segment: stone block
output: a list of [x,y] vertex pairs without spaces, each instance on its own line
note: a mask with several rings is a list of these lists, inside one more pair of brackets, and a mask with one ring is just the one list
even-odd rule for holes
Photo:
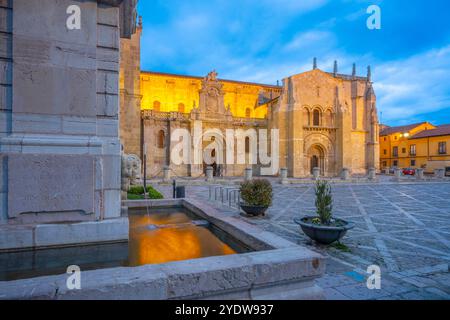
[[67,211],[79,211],[87,213],[94,213],[94,164],[92,156],[37,155],[13,155],[8,156],[8,211],[10,217],[16,217],[23,213],[55,212],[55,214]]
[[98,24],[102,24],[112,26],[119,27],[119,11],[117,8],[103,5],[102,4],[98,4],[97,11],[97,20]]
[[3,33],[0,33],[0,58],[7,59],[11,59],[12,52],[12,48],[11,35]]
[[2,222],[6,222],[8,218],[7,211],[7,193],[5,192],[0,192],[0,225]]
[[113,95],[118,95],[119,93],[119,76],[117,73],[106,71],[98,71],[97,74],[97,93],[101,93]]
[[28,64],[15,64],[13,75],[13,87],[14,113],[26,113],[60,115],[83,116],[96,116],[96,92],[91,88],[95,88],[96,82],[96,72],[93,70],[86,70],[71,68],[62,68],[50,67],[46,65]]
[[119,124],[117,119],[105,118],[98,118],[97,121],[97,135],[100,137],[118,137],[119,133]]
[[64,134],[77,135],[95,135],[97,127],[96,118],[77,117],[63,116],[62,121],[62,130]]
[[13,15],[13,21],[14,35],[23,35],[30,38],[41,39],[45,38],[51,40],[83,45],[87,47],[95,47],[97,41],[96,37],[97,27],[97,5],[96,1],[75,1],[81,10],[81,30],[69,30],[66,26],[68,15],[66,11],[69,6],[74,4],[74,1],[68,0],[42,0],[38,1],[20,0],[14,0]]
[[106,25],[98,25],[97,32],[97,46],[107,48],[119,49],[120,45],[119,29],[115,27],[113,27]]
[[62,120],[60,116],[47,115],[31,114],[26,114],[14,113],[12,116],[12,131],[15,133],[28,133],[39,134],[37,133],[49,134],[62,133]]
[[104,190],[104,218],[106,219],[110,219],[119,218],[121,215],[121,192],[118,188],[117,190]]
[[12,87],[10,86],[6,86],[0,85],[0,110],[11,110],[12,108]]
[[96,53],[97,59],[97,68],[100,70],[119,72],[119,53],[117,50],[108,48],[97,47]]
[[32,248],[34,245],[33,234],[33,230],[31,227],[21,226],[12,226],[4,225],[0,227],[0,250],[12,249],[27,248]]
[[0,8],[0,32],[7,33],[11,32],[12,28],[12,10],[7,8],[6,3],[4,7],[3,4]]
[[97,94],[97,115],[100,116],[116,117],[118,115],[119,105],[119,98],[117,95],[101,94]]
[[7,111],[2,111],[0,108],[0,137],[7,135],[10,131],[11,129],[11,112]]
[[102,156],[103,178],[103,189],[120,189],[121,183],[121,156]]
[[9,61],[0,60],[0,85],[11,85],[12,83],[12,63]]
[[127,218],[100,221],[69,224],[48,224],[36,226],[35,233],[35,245],[38,247],[52,246],[66,244],[83,244],[110,241],[115,241],[128,240],[129,227]]

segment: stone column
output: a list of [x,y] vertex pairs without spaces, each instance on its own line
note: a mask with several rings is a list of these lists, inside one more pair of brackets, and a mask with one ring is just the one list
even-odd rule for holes
[[341,178],[343,180],[349,180],[350,176],[350,173],[348,168],[344,168],[342,169]]
[[253,173],[252,168],[246,168],[244,172],[244,179],[247,181],[252,179],[252,177]]
[[425,179],[424,178],[424,169],[420,168],[418,169],[416,169],[416,179],[421,180]]
[[169,183],[171,178],[170,169],[170,167],[168,166],[164,166],[163,169],[163,183]]
[[288,169],[286,168],[281,168],[280,171],[280,183],[283,184],[288,184],[287,175],[288,177]]
[[314,168],[313,169],[313,178],[314,180],[318,180],[320,177],[320,168],[316,167]]
[[376,178],[376,169],[372,167],[368,169],[368,179],[371,180],[375,180]]
[[206,181],[210,182],[214,180],[213,173],[213,167],[209,166],[206,169]]

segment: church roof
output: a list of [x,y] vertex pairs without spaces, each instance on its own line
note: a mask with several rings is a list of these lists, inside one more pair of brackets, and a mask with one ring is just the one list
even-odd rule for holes
[[425,124],[428,122],[419,122],[421,123],[417,123],[408,125],[392,127],[387,127],[380,132],[381,137],[382,136],[386,136],[391,134],[398,133],[407,132],[423,124]]
[[411,137],[411,139],[415,139],[422,138],[430,137],[443,136],[450,135],[450,124],[445,124],[447,125],[442,125],[437,127],[436,129],[426,130],[420,132]]

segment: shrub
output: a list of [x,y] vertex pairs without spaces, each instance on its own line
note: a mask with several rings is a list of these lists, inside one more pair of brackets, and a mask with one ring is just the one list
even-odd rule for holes
[[316,199],[315,204],[318,215],[321,223],[327,225],[331,224],[332,216],[332,197],[331,188],[330,184],[326,181],[322,181],[318,180],[316,184],[315,191]]
[[[128,194],[128,199],[131,200],[145,199],[144,194],[144,187],[142,186],[133,186],[129,189]],[[150,199],[162,199],[164,198],[162,194],[151,186],[147,186],[147,191],[149,200]]]
[[265,179],[253,179],[255,180],[248,181],[241,183],[240,188],[241,197],[244,202],[249,205],[256,206],[260,206],[267,207],[271,206],[273,193],[272,192],[272,187],[269,181]]

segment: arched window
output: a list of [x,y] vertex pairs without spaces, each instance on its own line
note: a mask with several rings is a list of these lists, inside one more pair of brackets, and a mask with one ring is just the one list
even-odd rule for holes
[[160,111],[161,107],[161,103],[158,101],[154,101],[153,104],[153,110],[156,111]]
[[304,108],[303,113],[303,120],[304,126],[310,126],[310,113],[308,109],[306,108]]
[[245,114],[246,118],[251,118],[251,109],[249,108],[247,108]]
[[181,113],[185,113],[185,105],[183,103],[179,103],[178,106],[178,112]]
[[157,144],[158,148],[162,149],[165,148],[165,134],[164,130],[160,130],[158,133],[157,138]]
[[313,126],[320,126],[320,111],[316,109],[315,111],[314,109],[313,116]]

